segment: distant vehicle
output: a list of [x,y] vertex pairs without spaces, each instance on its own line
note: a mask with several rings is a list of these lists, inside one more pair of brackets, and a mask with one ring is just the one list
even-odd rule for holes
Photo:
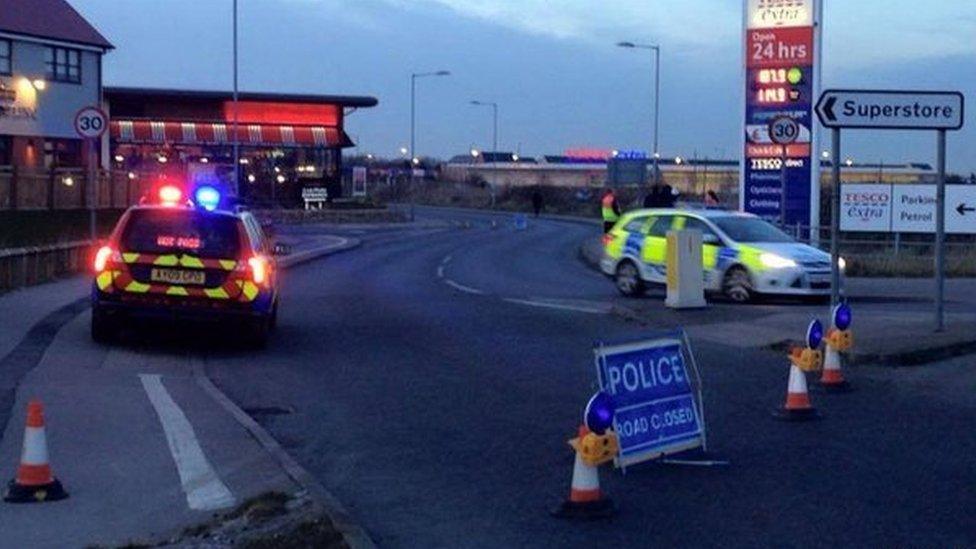
[[[603,273],[613,278],[619,291],[626,296],[638,296],[645,292],[650,284],[666,284],[667,231],[689,229],[701,230],[703,237],[703,265],[706,291],[723,294],[733,301],[746,302],[759,294],[810,296],[830,296],[830,255],[816,248],[799,242],[767,222],[751,214],[710,209],[643,209],[625,213],[611,231],[603,236],[604,254],[600,264]],[[844,262],[842,257],[839,262],[843,270]]]
[[111,342],[128,318],[155,318],[238,323],[242,329],[241,340],[255,346],[263,345],[276,324],[278,308],[278,278],[274,256],[286,248],[272,245],[251,213],[220,210],[221,194],[214,186],[203,186],[195,189],[192,201],[182,187],[166,185],[159,188],[149,202],[131,208],[121,217],[107,242],[94,255],[94,277],[91,296],[92,306],[91,335],[96,342]]

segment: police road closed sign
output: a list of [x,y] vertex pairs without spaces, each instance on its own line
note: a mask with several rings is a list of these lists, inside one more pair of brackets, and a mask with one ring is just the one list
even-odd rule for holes
[[704,439],[704,424],[692,380],[686,367],[683,340],[679,333],[651,340],[610,346],[599,345],[595,348],[596,360],[601,389],[612,397],[615,408],[614,428],[618,438],[620,451],[617,461],[618,466],[625,466],[661,456],[701,446]]
[[958,92],[903,91],[889,90],[826,90],[821,96],[816,106],[817,115],[824,126],[830,128],[946,130],[958,130],[963,126],[964,114],[964,97]]
[[102,136],[108,126],[108,115],[101,109],[94,106],[89,106],[83,108],[76,113],[74,124],[76,132],[80,137],[88,139],[96,139]]

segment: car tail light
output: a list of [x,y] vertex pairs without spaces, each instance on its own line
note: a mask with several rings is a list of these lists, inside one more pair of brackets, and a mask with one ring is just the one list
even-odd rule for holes
[[258,256],[254,256],[248,259],[248,265],[250,269],[252,281],[257,284],[262,285],[266,283],[268,275],[268,267],[267,262],[265,259]]
[[611,233],[607,233],[602,236],[602,243],[604,247],[608,246],[612,243],[615,238],[614,235],[610,234]]
[[115,255],[115,251],[109,246],[103,246],[97,250],[94,259],[94,271],[99,272],[104,271],[106,268],[110,259]]

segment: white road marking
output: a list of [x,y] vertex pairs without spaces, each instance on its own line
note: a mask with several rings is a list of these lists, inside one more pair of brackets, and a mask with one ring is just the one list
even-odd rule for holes
[[503,300],[510,303],[542,308],[546,308],[576,312],[595,314],[606,314],[610,312],[610,306],[600,306],[600,307],[548,301],[538,301],[530,299],[504,298]]
[[152,374],[139,374],[140,380],[159,418],[166,436],[168,445],[176,465],[189,509],[207,511],[230,507],[236,502],[232,494],[220,479],[206,458],[189,421],[162,384],[160,375]]
[[443,264],[438,266],[437,270],[437,274],[438,278],[443,278],[444,276],[444,266]]
[[446,265],[451,262],[451,261],[453,257],[452,255],[448,255],[444,257],[441,262],[441,265]]
[[478,289],[466,286],[458,283],[450,279],[445,279],[445,283],[454,288],[462,292],[471,294],[480,295],[484,294],[484,292]]

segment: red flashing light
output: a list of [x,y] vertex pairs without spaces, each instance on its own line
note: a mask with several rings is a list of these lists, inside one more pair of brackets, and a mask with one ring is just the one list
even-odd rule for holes
[[179,204],[182,198],[182,192],[178,187],[171,185],[165,185],[159,189],[158,195],[161,202],[164,206],[175,206]]

